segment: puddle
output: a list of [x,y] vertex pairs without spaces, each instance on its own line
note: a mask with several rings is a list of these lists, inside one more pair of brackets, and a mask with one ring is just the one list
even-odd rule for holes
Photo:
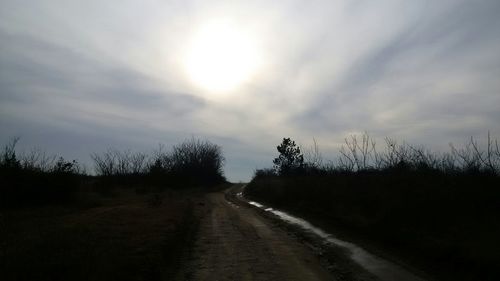
[[[423,281],[425,280],[404,269],[403,267],[370,253],[353,243],[341,240],[319,228],[300,218],[293,216],[282,211],[267,207],[257,202],[251,201],[246,201],[250,204],[266,211],[272,213],[288,223],[300,226],[304,230],[314,234],[323,239],[325,243],[329,243],[347,249],[350,253],[350,258],[355,262],[382,280],[387,281]],[[237,193],[238,197],[243,197],[241,192]]]

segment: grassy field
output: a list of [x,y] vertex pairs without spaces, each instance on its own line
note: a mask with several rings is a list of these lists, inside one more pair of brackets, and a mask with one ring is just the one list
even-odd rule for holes
[[132,189],[116,189],[106,195],[90,192],[78,193],[78,200],[69,206],[46,206],[4,210],[0,210],[0,280],[172,280],[184,258],[191,238],[196,229],[196,222],[192,213],[193,200],[200,192],[195,190],[174,191],[168,190],[157,193],[139,194]]

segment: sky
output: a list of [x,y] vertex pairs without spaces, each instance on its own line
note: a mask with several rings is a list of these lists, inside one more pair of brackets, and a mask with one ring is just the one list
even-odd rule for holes
[[314,137],[325,159],[334,159],[344,137],[366,131],[374,138],[381,139],[386,136],[426,146],[437,151],[447,150],[450,143],[462,144],[471,136],[482,138],[490,131],[493,136],[500,137],[500,4],[497,0],[372,1],[354,0],[306,1],[176,1],[144,0],[140,1],[0,0],[0,141],[5,144],[12,136],[19,136],[21,149],[37,146],[70,159],[77,159],[92,169],[89,153],[105,151],[109,147],[147,152],[159,144],[174,145],[192,137],[205,139],[222,146],[226,159],[225,174],[230,181],[248,181],[256,168],[270,167],[278,145],[284,137],[290,137],[304,147],[310,146]]

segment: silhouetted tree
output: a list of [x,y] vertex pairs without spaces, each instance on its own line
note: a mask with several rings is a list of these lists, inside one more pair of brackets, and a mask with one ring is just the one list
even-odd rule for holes
[[294,141],[289,138],[284,138],[281,144],[277,148],[278,152],[280,153],[278,157],[273,160],[274,167],[278,174],[283,175],[293,174],[303,168],[304,162],[304,157],[301,152],[299,148]]
[[17,158],[16,154],[16,150],[15,148],[19,139],[20,138],[16,137],[10,140],[10,142],[5,145],[1,153],[0,160],[0,168],[5,169],[20,169],[21,167],[20,162]]

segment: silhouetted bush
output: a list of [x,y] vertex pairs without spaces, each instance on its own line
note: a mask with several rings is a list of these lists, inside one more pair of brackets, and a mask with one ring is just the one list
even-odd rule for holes
[[[175,146],[168,152],[162,144],[150,154],[125,150],[110,149],[100,154],[96,153],[90,154],[94,164],[96,178],[86,184],[95,187],[96,191],[106,194],[112,194],[115,186],[135,186],[138,192],[147,192],[166,187],[191,187],[197,185],[214,185],[225,181],[223,170],[224,159],[221,147],[208,141],[197,140],[193,138]],[[14,138],[5,145],[0,153],[0,207],[26,206],[43,204],[64,203],[71,199],[86,177],[85,173],[76,160],[68,161],[63,158],[48,154],[40,148],[33,148],[27,152],[19,153],[15,151],[19,138]]]
[[457,148],[451,144],[451,152],[439,154],[430,151],[421,146],[415,146],[405,143],[399,143],[395,140],[390,138],[385,138],[385,147],[380,153],[377,149],[375,140],[371,139],[366,132],[359,139],[357,135],[352,135],[345,139],[345,143],[341,146],[339,159],[334,165],[333,170],[355,171],[368,170],[398,170],[405,169],[415,171],[433,170],[443,172],[448,174],[459,173],[489,173],[499,175],[500,171],[500,151],[497,140],[492,139],[489,133],[486,142],[485,148],[481,148],[477,141],[472,136],[463,148]]
[[128,150],[124,151],[120,151],[112,149],[100,154],[95,153],[91,155],[94,163],[96,173],[100,176],[102,184],[107,186],[112,185],[142,185],[147,184],[166,187],[186,187],[194,185],[210,185],[220,183],[225,181],[223,170],[224,159],[221,148],[217,145],[206,141],[191,139],[174,146],[171,151],[166,150],[165,146],[161,145],[149,155],[145,153],[133,153]]
[[48,156],[41,149],[33,149],[29,152],[18,156],[15,149],[17,143],[19,139],[15,138],[4,146],[0,161],[0,207],[8,207],[27,206],[44,204],[65,203],[72,198],[83,176],[81,168],[75,160],[71,161],[66,161],[63,157]]
[[273,169],[256,169],[254,173],[254,177],[261,177],[276,176],[277,174],[275,170]]
[[223,170],[222,170],[225,159],[224,158],[220,147],[207,141],[203,141],[191,139],[173,147],[173,150],[171,156],[171,170],[174,176],[200,183],[219,183],[224,181]]
[[422,147],[397,142],[389,138],[385,138],[385,148],[378,150],[375,141],[365,133],[361,137],[353,136],[346,138],[338,160],[325,165],[308,164],[307,156],[301,173],[289,174],[268,173],[257,170],[254,177],[245,190],[247,197],[320,221],[333,228],[342,228],[364,239],[374,241],[382,246],[423,266],[445,279],[459,276],[459,280],[498,280],[500,273],[497,267],[500,260],[497,254],[500,249],[495,243],[500,234],[500,221],[497,217],[500,212],[500,155],[497,142],[489,136],[483,149],[473,137],[461,148],[452,147],[450,153],[434,153]]

